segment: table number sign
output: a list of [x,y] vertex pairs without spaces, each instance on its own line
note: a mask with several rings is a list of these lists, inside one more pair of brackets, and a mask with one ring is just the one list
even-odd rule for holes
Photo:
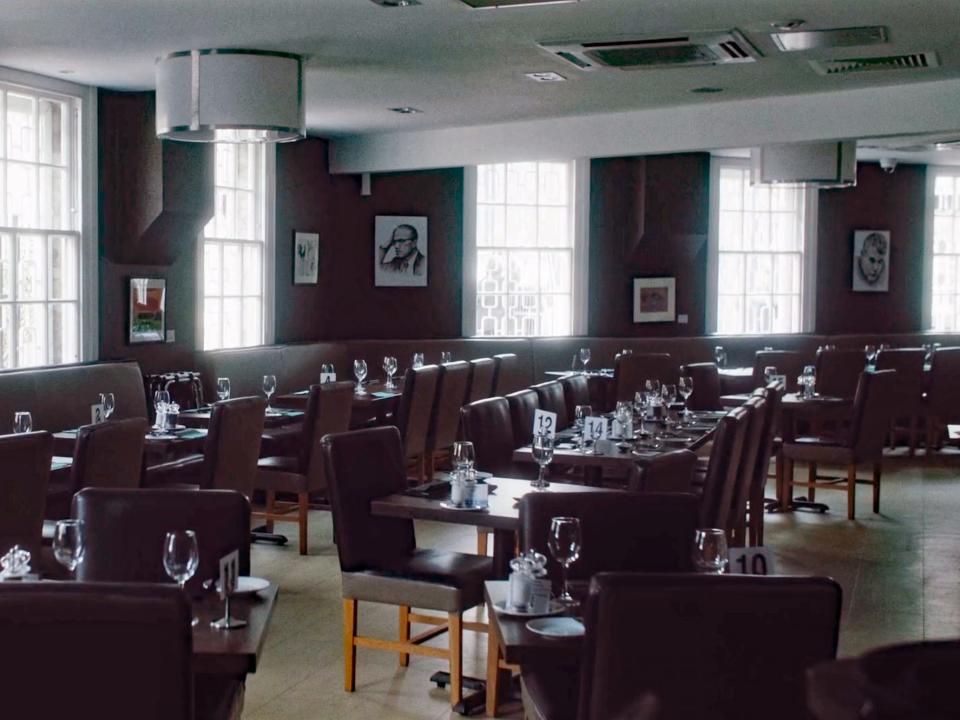
[[336,381],[336,372],[330,372],[328,373],[321,373],[320,378],[320,384],[330,383]]
[[104,408],[103,404],[97,404],[91,405],[91,424],[99,424],[105,420],[104,413]]
[[608,438],[608,430],[606,418],[591,416],[585,418],[584,439],[595,442],[604,439]]
[[235,550],[219,559],[219,584],[218,589],[220,598],[225,604],[224,616],[210,623],[211,627],[225,630],[241,628],[247,625],[246,621],[233,618],[230,612],[230,597],[237,587],[239,571],[239,552]]
[[772,553],[765,547],[746,547],[742,548],[730,548],[729,553],[729,561],[728,570],[729,574],[752,575],[770,575],[775,574],[774,559]]
[[553,412],[537,409],[535,412],[533,420],[533,435],[545,435],[551,439],[555,439],[556,430],[557,414]]

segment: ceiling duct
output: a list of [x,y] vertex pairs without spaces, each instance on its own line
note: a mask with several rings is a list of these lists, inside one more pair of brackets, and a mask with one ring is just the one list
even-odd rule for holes
[[865,27],[835,28],[815,30],[805,30],[771,33],[771,37],[780,51],[787,52],[828,49],[833,48],[885,44],[888,40],[887,29],[883,26],[869,26]]
[[582,70],[591,70],[598,66],[627,70],[657,69],[731,64],[755,62],[761,55],[738,30],[724,31],[641,38],[623,37],[601,41],[546,41],[538,43],[540,47]]
[[856,141],[818,141],[765,146],[751,149],[752,172],[750,181],[754,184],[779,184],[796,186],[839,187],[850,187],[856,185]]
[[940,67],[936,52],[927,52],[885,56],[824,60],[810,60],[809,64],[819,75],[837,75],[877,71],[904,70],[919,70]]

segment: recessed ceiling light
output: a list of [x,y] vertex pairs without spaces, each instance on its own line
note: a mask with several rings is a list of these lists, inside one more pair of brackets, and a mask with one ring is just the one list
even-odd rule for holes
[[723,88],[717,87],[704,86],[691,89],[689,92],[699,94],[711,94],[723,92]]
[[538,82],[563,82],[567,80],[566,77],[556,72],[550,71],[544,72],[535,72],[525,73],[525,77]]
[[393,112],[406,115],[422,113],[423,111],[413,107],[409,106],[402,106],[400,107],[388,108]]
[[797,18],[791,19],[780,21],[775,21],[770,23],[771,27],[777,30],[785,31],[797,29],[805,24],[805,20]]
[[417,0],[370,0],[378,5],[385,7],[408,7],[422,4]]

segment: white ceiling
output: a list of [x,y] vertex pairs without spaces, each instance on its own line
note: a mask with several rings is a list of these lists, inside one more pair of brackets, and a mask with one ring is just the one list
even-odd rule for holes
[[[777,96],[800,95],[914,82],[960,78],[960,1],[843,0],[584,0],[580,3],[474,11],[457,0],[421,0],[421,6],[385,9],[367,0],[2,0],[0,5],[0,65],[110,88],[125,89],[153,88],[153,59],[168,52],[197,47],[244,47],[285,50],[307,55],[307,122],[312,133],[333,137],[438,129]],[[536,41],[554,39],[606,39],[620,34],[647,35],[739,28],[766,57],[754,64],[653,71],[605,70],[582,74],[536,47]],[[888,26],[891,44],[857,51],[779,53],[769,39],[771,21],[804,18],[807,29],[878,24]],[[807,59],[936,50],[944,67],[931,70],[875,72],[843,77],[820,77],[805,63]],[[553,70],[569,76],[566,83],[537,84],[524,78],[523,72]],[[418,107],[424,113],[403,117],[386,109],[403,105]],[[694,95],[689,90],[704,85],[723,87],[721,95]]]

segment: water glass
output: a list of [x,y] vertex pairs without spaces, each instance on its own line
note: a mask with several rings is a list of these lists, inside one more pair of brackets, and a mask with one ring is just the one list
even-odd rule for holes
[[265,375],[263,378],[263,390],[267,398],[267,412],[271,411],[270,404],[270,399],[276,390],[277,381],[275,375]]
[[592,416],[592,406],[584,404],[575,406],[575,424],[577,429],[582,432],[585,425],[585,418]]
[[32,416],[30,412],[15,412],[14,416],[13,433],[27,433],[32,431]]
[[669,406],[676,402],[677,396],[677,386],[673,384],[663,384],[661,388],[662,401],[668,410]]
[[108,419],[113,413],[115,409],[115,398],[113,393],[99,393],[99,401],[103,408],[103,413],[104,419]]
[[632,403],[625,401],[617,401],[615,406],[614,417],[619,425],[620,433],[620,438],[624,440],[631,439],[629,432],[633,413]]
[[441,351],[441,363],[446,364],[452,362],[452,353],[448,351]]
[[811,398],[815,393],[815,365],[805,365],[802,374],[802,382],[803,386],[802,390],[804,398]]
[[727,361],[727,355],[725,349],[721,346],[715,346],[714,353],[715,361],[718,367],[722,368],[726,367]]
[[74,572],[83,560],[85,548],[83,537],[83,521],[76,519],[57,520],[55,527],[53,541],[53,550],[55,559],[69,571]]
[[170,393],[166,390],[157,390],[154,394],[154,400],[155,418],[154,429],[160,431],[166,426],[166,418],[167,408],[170,403]]
[[567,576],[569,566],[579,558],[581,547],[581,531],[579,519],[574,517],[553,517],[551,521],[550,534],[548,538],[548,547],[551,554],[560,565],[562,570],[561,583],[561,593],[558,599],[561,603],[571,605],[576,603],[569,592]]
[[638,430],[641,435],[645,435],[646,431],[644,424],[646,417],[648,402],[647,393],[644,391],[636,391],[634,397],[634,408],[639,420]]
[[187,582],[195,573],[199,563],[199,553],[195,531],[189,530],[174,530],[166,533],[163,551],[163,563],[166,574],[177,583],[182,590]]
[[396,387],[393,377],[398,368],[397,358],[391,356],[385,356],[383,364],[383,368],[386,374],[387,378],[385,385],[386,388],[392,389]]
[[703,528],[695,531],[693,558],[696,567],[702,572],[720,574],[726,572],[729,560],[727,538],[724,530],[715,528]]
[[412,366],[414,369],[418,369],[422,367],[424,363],[424,356],[422,352],[418,352],[413,354]]
[[538,478],[532,481],[533,488],[537,490],[542,490],[549,486],[549,482],[545,480],[545,469],[552,462],[554,451],[553,439],[548,434],[538,434],[533,437],[532,446],[532,452],[533,458],[539,467]]
[[217,378],[217,395],[219,400],[224,401],[230,398],[231,391],[229,378],[223,377]]
[[324,363],[321,367],[321,378],[326,378],[326,382],[332,382],[331,378],[335,375],[335,368],[333,364],[329,363]]
[[874,345],[866,345],[864,348],[867,364],[872,367],[875,363],[877,358],[877,347]]
[[587,369],[591,358],[591,350],[586,347],[579,349],[579,357],[582,364],[584,374],[587,373]]
[[356,395],[364,395],[366,392],[363,387],[363,382],[367,375],[367,365],[365,359],[355,359],[353,365],[354,374],[357,380],[356,387]]
[[694,418],[690,412],[688,407],[689,401],[693,391],[693,378],[690,376],[681,376],[678,380],[678,393],[682,396],[684,404],[683,416],[685,424],[689,424]]
[[776,366],[766,366],[764,369],[764,381],[768,384],[774,381],[778,373]]
[[472,442],[466,441],[458,441],[454,443],[452,453],[452,462],[455,469],[462,471],[472,469],[475,462],[475,450]]

